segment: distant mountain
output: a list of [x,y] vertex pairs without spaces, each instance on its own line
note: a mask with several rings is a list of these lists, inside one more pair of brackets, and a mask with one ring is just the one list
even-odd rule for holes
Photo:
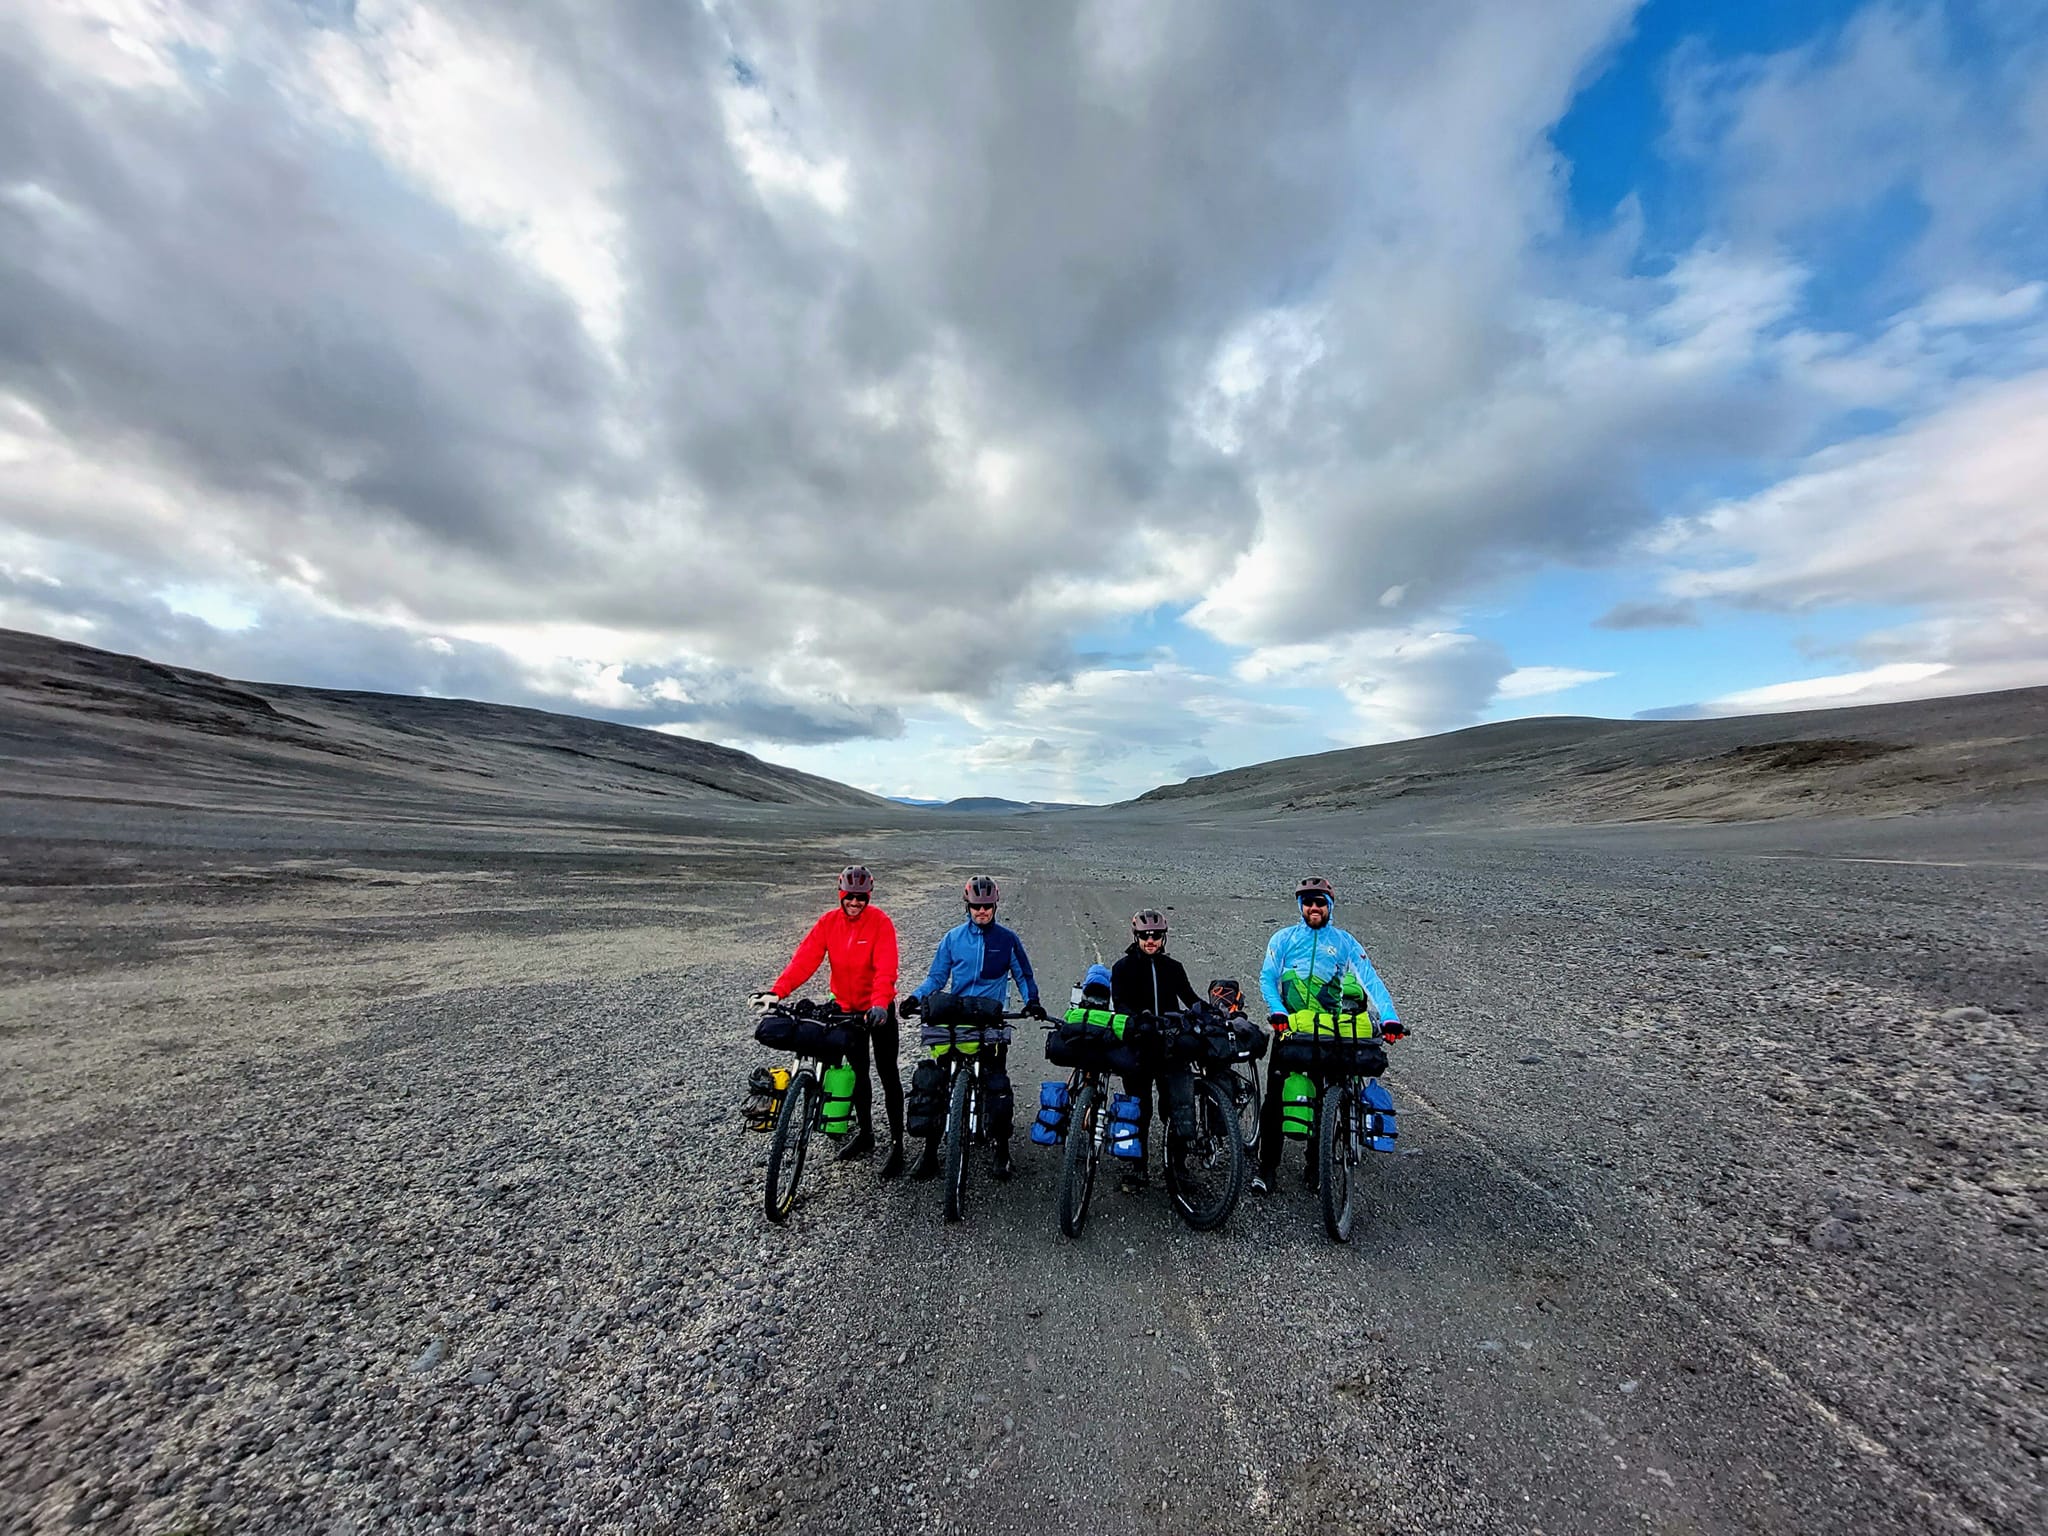
[[999,797],[964,797],[946,801],[897,796],[888,798],[894,803],[915,808],[952,812],[965,812],[1002,815],[1086,809],[1090,807],[1074,803],[1056,802],[1022,802]]
[[266,795],[323,800],[352,796],[454,795],[650,805],[718,803],[881,807],[882,799],[834,781],[769,764],[741,751],[652,730],[531,709],[478,702],[240,682],[31,634],[0,629],[0,792],[108,799],[141,792],[177,803],[246,803]]
[[1076,804],[1056,802],[1023,802],[997,797],[964,797],[944,802],[934,808],[946,811],[991,814],[1014,814],[1081,809],[1087,808]]
[[1363,810],[1390,824],[1423,826],[1577,823],[1675,819],[1748,820],[1793,816],[1898,814],[1947,806],[2048,800],[2048,687],[1911,702],[1707,720],[1647,721],[1552,717],[1503,722],[1420,739],[1267,762],[1154,789],[1128,805],[1207,814]]

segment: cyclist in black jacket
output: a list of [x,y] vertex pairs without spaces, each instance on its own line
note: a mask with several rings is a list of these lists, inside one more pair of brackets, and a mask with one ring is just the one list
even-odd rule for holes
[[[1144,1012],[1157,1016],[1193,1006],[1198,998],[1182,965],[1164,952],[1169,925],[1160,910],[1148,908],[1135,913],[1131,922],[1133,941],[1111,970],[1112,1008],[1133,1016]],[[1123,1077],[1124,1090],[1138,1099],[1140,1106],[1140,1134],[1147,1157],[1125,1174],[1125,1186],[1140,1189],[1148,1182],[1147,1171],[1151,1150],[1149,1133],[1154,1083],[1150,1074],[1136,1074]]]

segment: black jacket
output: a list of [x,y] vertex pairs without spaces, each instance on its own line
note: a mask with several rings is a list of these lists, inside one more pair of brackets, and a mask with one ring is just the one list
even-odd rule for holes
[[1147,957],[1135,940],[1111,970],[1112,1006],[1117,1011],[1129,1014],[1145,1013],[1162,1014],[1193,1006],[1198,1000],[1183,966],[1164,951],[1155,957]]

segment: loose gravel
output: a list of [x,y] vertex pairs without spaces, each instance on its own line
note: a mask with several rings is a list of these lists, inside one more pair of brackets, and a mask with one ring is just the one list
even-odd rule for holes
[[[139,812],[117,843],[78,833],[8,843],[0,956],[0,1527],[30,1531],[1078,1531],[2027,1531],[2043,1527],[2043,1092],[2045,862],[1993,846],[1941,861],[1942,827],[1391,837],[1339,819],[1209,827],[1117,816],[862,827],[758,820],[664,845],[660,827],[497,829],[429,847],[427,831],[178,822],[155,834]],[[772,974],[851,856],[875,865],[915,967],[955,916],[958,879],[988,867],[1051,995],[1120,948],[1139,902],[1170,907],[1174,950],[1195,974],[1251,977],[1298,872],[1326,872],[1416,1031],[1392,1056],[1402,1152],[1372,1162],[1356,1240],[1328,1244],[1290,1147],[1279,1190],[1212,1234],[1188,1233],[1153,1194],[1101,1189],[1081,1241],[1056,1233],[1053,1157],[1021,1140],[1014,1184],[976,1177],[964,1227],[941,1224],[936,1184],[878,1184],[874,1165],[814,1164],[786,1227],[760,1214],[766,1138],[740,1129],[741,1082],[761,1056],[737,1001]],[[1028,1039],[1014,1065],[1022,1104],[1048,1072]]]

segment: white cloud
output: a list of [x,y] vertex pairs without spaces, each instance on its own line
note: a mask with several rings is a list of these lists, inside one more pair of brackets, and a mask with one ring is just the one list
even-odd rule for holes
[[1923,697],[1939,689],[1929,687],[1949,669],[1938,663],[1893,663],[1856,672],[1786,682],[1734,692],[1708,702],[1704,707],[1708,712],[1733,715],[1873,703]]
[[1970,604],[2047,601],[2048,587],[2048,372],[1981,386],[1927,420],[1817,454],[1801,472],[1756,495],[1668,527],[1662,549],[1697,566],[1673,576],[1667,586],[1679,598],[1722,599],[1793,609],[1844,603]]
[[[1707,250],[1691,255],[1663,277],[1631,284],[1634,313],[1563,300],[1519,305],[1466,376],[1411,379],[1386,352],[1395,301],[1376,290],[1324,337],[1327,361],[1297,383],[1292,419],[1245,455],[1261,512],[1259,531],[1224,581],[1189,609],[1187,621],[1234,645],[1271,645],[1337,629],[1382,627],[1389,611],[1435,610],[1479,579],[1546,557],[1594,558],[1650,515],[1641,480],[1652,463],[1683,463],[1709,449],[1788,443],[1806,417],[1769,378],[1769,342],[1795,303],[1805,276],[1795,267]],[[1360,389],[1386,392],[1361,415]],[[1436,331],[1457,329],[1458,316],[1445,312]],[[1441,341],[1416,337],[1418,351]]]
[[1983,385],[1923,421],[1816,455],[1802,471],[1758,494],[1667,526],[1658,547],[1681,565],[1665,581],[1675,598],[1797,611],[1849,605],[1893,605],[1918,609],[1923,618],[1863,637],[1839,650],[1874,664],[1862,672],[1732,696],[1767,709],[1771,698],[1845,700],[1863,690],[1876,699],[2048,683],[2048,371]]
[[1496,698],[1507,700],[1515,700],[1552,694],[1615,676],[1613,672],[1551,666],[1536,665],[1516,668],[1499,681]]
[[[2041,283],[1999,242],[2023,179],[1981,153],[2032,142],[2011,122],[2025,49],[1974,103],[1929,22],[1884,14],[1831,46],[1686,75],[1681,133],[1729,199],[1694,249],[1648,249],[1640,206],[1603,236],[1572,228],[1549,133],[1635,0],[1247,7],[1120,0],[1006,12],[917,0],[855,21],[830,6],[492,7],[470,0],[367,0],[353,9],[34,0],[0,70],[0,544],[15,614],[274,675],[285,664],[398,689],[486,689],[822,751],[920,713],[955,761],[1021,774],[1056,799],[1137,788],[1184,765],[1467,724],[1494,703],[1590,679],[1514,660],[1459,618],[1477,589],[1552,561],[1598,562],[1656,521],[1693,478],[1795,463],[1841,410],[1882,406],[1909,422],[1666,538],[1700,604],[1923,603],[1856,663],[1977,676],[2033,644],[2037,463],[2000,436],[2038,425],[1997,391],[2048,366]],[[1799,209],[1845,210],[1896,185],[1926,197],[1955,264],[1898,287],[1898,316],[1874,335],[1816,329],[1805,308],[1827,276]],[[1179,614],[1246,656],[1196,673],[1165,656],[1092,667],[1076,653],[1130,621]],[[1923,536],[1964,505],[1954,537]]]
[[10,12],[11,24],[22,26],[50,57],[82,78],[119,89],[184,93],[190,88],[179,54],[202,57],[226,51],[238,7],[227,5],[205,9],[158,0],[25,0]]
[[1349,745],[1428,734],[1472,724],[1513,668],[1499,645],[1462,631],[1426,628],[1407,630],[1369,630],[1336,639],[1257,648],[1237,664],[1234,674],[1245,682],[1275,686],[1333,688],[1350,704],[1355,719],[1349,729],[1331,721],[1333,738]]
[[2009,288],[1997,289],[1969,283],[1951,285],[1938,291],[1921,306],[1919,312],[1928,326],[1935,328],[1970,327],[2006,324],[2029,317],[2039,311],[2044,293],[2048,293],[2048,283],[2034,281]]
[[1965,271],[1995,277],[2042,235],[2039,167],[2048,156],[2048,116],[2038,106],[2048,75],[2048,43],[2034,6],[1972,7],[1966,23],[1955,8],[1931,4],[1870,4],[1840,28],[1772,55],[1716,60],[1695,47],[1673,73],[1674,145],[1705,164],[1727,200],[1730,225],[1747,239],[1822,243],[1888,197],[1910,196],[1926,217],[1913,257],[1920,270],[1953,285]]
[[621,340],[625,285],[619,247],[625,233],[612,196],[620,172],[583,102],[537,47],[489,27],[488,14],[408,0],[359,0],[353,28],[319,31],[306,52],[300,85],[317,107],[341,116],[449,208],[494,235],[572,297],[593,337],[609,351]]

